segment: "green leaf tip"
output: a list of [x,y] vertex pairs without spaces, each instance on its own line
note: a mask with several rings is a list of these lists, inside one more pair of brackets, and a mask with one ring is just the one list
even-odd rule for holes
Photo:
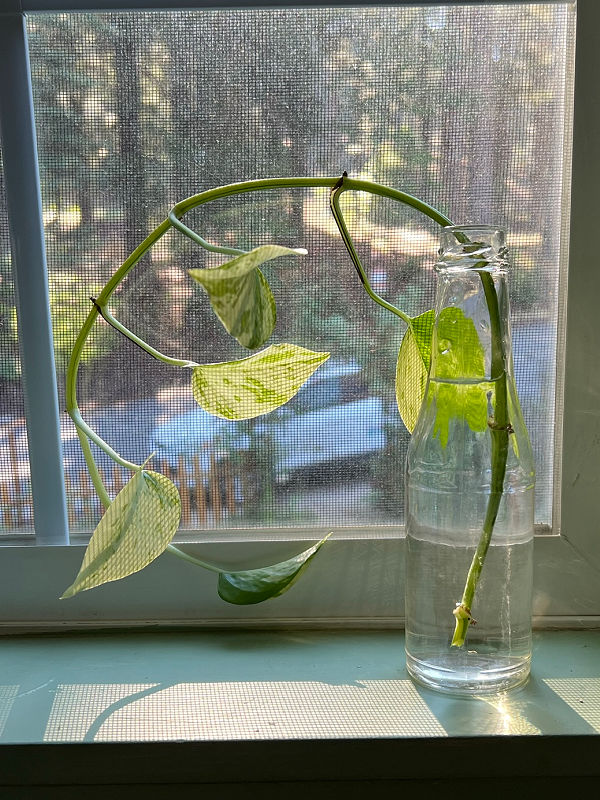
[[128,576],[144,568],[163,552],[177,531],[180,519],[181,503],[176,486],[166,477],[158,473],[142,469],[135,473],[108,508],[92,535],[76,579],[65,591],[60,599],[66,599],[78,593]]
[[210,414],[229,420],[238,420],[252,418],[269,412],[289,401],[317,368],[327,360],[330,354],[326,352],[315,352],[296,345],[283,343],[271,346],[260,352],[241,360],[199,366],[193,369],[192,378],[193,395],[199,405]]
[[251,570],[235,572],[223,572],[219,574],[218,585],[218,594],[225,601],[233,604],[242,605],[256,604],[281,595],[289,589],[295,583],[319,550],[331,535],[329,534],[320,541],[308,549],[285,561],[269,566]]
[[431,345],[435,315],[434,310],[429,310],[412,319],[412,327],[408,328],[403,338],[399,352],[396,371],[396,398],[400,415],[408,431],[412,433],[414,429],[425,393],[426,384],[431,360]]
[[301,248],[289,248],[276,245],[264,245],[237,257],[223,265],[212,269],[189,269],[190,276],[203,287],[209,297],[212,308],[227,331],[241,344],[249,349],[255,349],[265,343],[273,331],[276,321],[276,309],[274,299],[266,278],[258,267],[267,261],[286,255],[304,255],[308,252]]

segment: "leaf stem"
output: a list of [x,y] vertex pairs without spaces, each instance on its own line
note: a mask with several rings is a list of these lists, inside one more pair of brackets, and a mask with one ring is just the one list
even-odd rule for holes
[[339,199],[342,193],[348,190],[347,181],[347,175],[345,172],[341,179],[332,189],[330,193],[330,207],[342,239],[353,262],[365,290],[370,297],[378,304],[387,310],[399,317],[412,329],[412,321],[410,317],[395,306],[386,301],[373,290],[367,276],[354,245],[342,213],[340,206]]
[[138,472],[142,467],[123,458],[112,448],[85,422],[81,416],[79,409],[73,409],[70,415],[78,430],[82,433],[118,464],[126,469]]
[[[89,444],[83,445],[84,437],[91,439],[111,458],[126,468],[137,471],[141,467],[123,459],[83,421],[77,402],[77,379],[81,355],[86,341],[99,314],[98,308],[94,306],[89,313],[78,335],[71,353],[66,376],[66,409],[77,428],[87,466],[95,488],[104,506],[110,505],[110,498],[101,478]],[[171,227],[169,221],[165,220],[142,242],[116,271],[103,288],[96,301],[101,306],[105,305],[116,288],[127,274],[143,256]]]
[[224,571],[216,566],[196,558],[190,555],[171,544],[168,544],[166,548],[166,552],[188,562],[201,567],[218,574]]
[[235,248],[215,245],[211,244],[196,233],[183,223],[175,214],[172,209],[169,213],[168,218],[173,227],[196,243],[208,251],[229,255],[245,255],[247,251]]
[[115,329],[143,350],[158,360],[170,366],[194,368],[200,365],[196,363],[188,360],[172,358],[161,353],[128,329],[114,317],[106,306],[101,306],[94,298],[90,298],[96,307],[103,319]]
[[[114,290],[154,244],[172,227],[209,251],[236,255],[246,252],[237,249],[212,245],[181,222],[181,217],[190,210],[217,199],[257,191],[291,188],[329,188],[331,192],[331,208],[343,240],[367,293],[374,301],[411,325],[410,317],[376,294],[370,285],[347,228],[339,204],[339,198],[344,191],[362,191],[403,203],[424,214],[442,226],[452,225],[451,221],[437,210],[407,193],[368,181],[351,179],[345,175],[341,177],[310,177],[272,178],[241,182],[205,191],[177,203],[163,222],[144,240],[115,272],[103,288],[78,335],[69,362],[66,379],[66,408],[76,426],[90,474],[102,502],[108,506],[110,499],[100,477],[88,440],[92,441],[119,464],[129,469],[140,470],[139,466],[123,459],[82,420],[77,403],[77,377],[82,350],[101,309],[108,314],[107,322],[155,357],[177,366],[192,366],[191,362],[170,359],[152,348],[119,323],[105,308]],[[462,601],[456,613],[456,629],[452,644],[463,644],[470,619],[470,606],[487,551],[502,495],[508,448],[508,432],[506,376],[497,297],[492,277],[482,269],[481,276],[488,305],[492,330],[492,369],[498,368],[496,391],[495,423],[492,429],[492,488],[482,534],[467,580]],[[189,556],[170,544],[167,549],[172,554],[210,570],[220,572],[216,567]]]
[[[199,206],[218,199],[256,191],[290,188],[332,188],[340,181],[337,177],[309,177],[271,178],[236,183],[205,191],[177,203],[164,221],[157,226],[112,275],[96,299],[96,305],[89,313],[78,335],[71,354],[66,375],[66,409],[77,427],[81,442],[84,436],[90,438],[108,455],[119,463],[137,470],[139,466],[122,459],[108,444],[83,422],[77,403],[77,377],[83,348],[99,314],[99,308],[104,309],[116,288],[141,259],[172,226],[206,249],[227,254],[240,254],[246,251],[212,245],[186,226],[180,219],[184,214]],[[405,203],[424,213],[442,225],[452,224],[447,218],[427,204],[403,192],[373,182],[346,178],[344,182],[344,190],[363,191]],[[104,503],[108,498],[90,448],[82,445],[85,459],[95,487]],[[156,358],[159,353],[140,339],[137,343]],[[123,326],[122,333],[135,342],[134,335]],[[160,354],[162,360],[167,357]]]

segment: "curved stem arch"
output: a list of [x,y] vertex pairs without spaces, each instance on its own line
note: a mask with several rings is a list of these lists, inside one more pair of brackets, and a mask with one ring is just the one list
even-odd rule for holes
[[[163,222],[142,242],[109,279],[96,299],[77,337],[68,366],[66,380],[66,408],[77,428],[85,459],[95,488],[103,504],[107,507],[111,501],[98,470],[90,445],[92,441],[121,466],[137,472],[143,468],[122,458],[83,421],[77,402],[77,377],[83,347],[99,315],[103,315],[110,324],[151,355],[173,366],[191,366],[191,362],[169,358],[153,348],[119,323],[108,311],[107,304],[114,291],[141,259],[162,237],[167,231],[173,228],[207,250],[237,256],[245,251],[209,243],[180,220],[185,214],[198,207],[216,200],[257,191],[298,188],[322,188],[330,190],[330,206],[342,238],[366,291],[374,301],[412,326],[411,318],[376,294],[370,285],[345,222],[339,202],[342,194],[347,191],[364,192],[402,203],[427,216],[441,226],[453,225],[451,221],[438,210],[409,194],[374,182],[348,178],[345,172],[342,177],[303,177],[259,179],[232,184],[205,191],[177,203]],[[493,436],[492,477],[493,490],[489,500],[485,524],[475,558],[477,563],[469,572],[460,608],[467,609],[473,597],[493,529],[500,499],[502,495],[508,443],[506,431]],[[457,615],[455,633],[452,644],[463,645],[470,618],[468,611]],[[497,299],[494,285],[482,275],[492,325],[497,314]],[[494,334],[496,366],[505,374],[504,354],[497,330]],[[194,559],[170,544],[166,551],[216,572],[216,567]],[[496,407],[496,418],[502,422],[506,416],[505,383]]]
[[[258,179],[231,184],[201,192],[176,204],[167,217],[134,251],[115,272],[101,290],[80,331],[73,348],[66,375],[66,409],[76,426],[86,461],[94,486],[105,506],[110,500],[102,481],[89,444],[90,439],[118,463],[129,469],[136,470],[142,468],[123,459],[83,421],[77,402],[77,378],[82,351],[86,341],[100,313],[100,308],[105,308],[111,296],[119,285],[147,252],[173,227],[209,251],[235,255],[245,252],[237,249],[212,245],[181,222],[181,218],[188,212],[212,201],[251,192],[279,189],[302,188],[322,188],[335,189],[341,179],[337,177],[298,177]],[[443,226],[451,224],[450,220],[434,208],[409,194],[374,182],[343,177],[343,191],[361,191],[394,200],[417,210]],[[157,357],[162,355],[149,346],[147,350]],[[165,356],[163,360],[168,364],[176,361]],[[363,281],[370,294],[374,294],[367,282]]]

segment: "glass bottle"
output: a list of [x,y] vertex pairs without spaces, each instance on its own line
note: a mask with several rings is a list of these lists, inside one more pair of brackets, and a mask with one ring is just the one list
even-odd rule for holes
[[518,400],[513,370],[504,232],[490,226],[452,226],[443,230],[437,272],[437,286],[429,371],[425,394],[407,455],[406,655],[408,672],[417,682],[447,693],[474,695],[503,691],[527,681],[530,667],[533,527],[535,474],[531,445]]

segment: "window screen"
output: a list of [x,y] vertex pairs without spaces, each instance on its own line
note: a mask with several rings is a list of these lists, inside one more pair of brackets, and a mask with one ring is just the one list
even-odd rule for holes
[[[456,223],[492,223],[506,228],[512,261],[511,288],[516,375],[537,461],[537,523],[551,524],[554,471],[556,358],[570,135],[574,3],[343,9],[249,10],[119,14],[33,15],[28,18],[56,350],[61,385],[69,351],[93,296],[121,262],[166,215],[173,203],[215,185],[268,176],[349,174],[405,189],[444,211]],[[192,402],[188,373],[157,362],[101,324],[83,355],[79,391],[84,417],[122,455],[141,464],[154,451],[153,464],[175,478],[182,494],[184,528],[396,524],[403,521],[403,465],[409,438],[394,406],[394,370],[403,326],[366,297],[329,215],[326,191],[264,192],[210,204],[186,217],[186,222],[210,241],[246,249],[268,242],[307,248],[304,259],[275,262],[266,269],[279,307],[274,342],[289,341],[333,355],[291,403],[272,415],[239,424],[210,418]],[[114,298],[112,310],[122,322],[162,352],[205,364],[249,354],[226,335],[186,270],[222,263],[172,231],[142,260]],[[348,223],[376,291],[413,315],[432,307],[438,228],[411,210],[363,195],[344,196]],[[71,525],[89,528],[99,513],[72,428],[65,422],[63,430]],[[108,488],[115,492],[126,477],[98,455]]]
[[17,320],[11,262],[11,250],[6,205],[6,199],[3,181],[2,154],[0,150],[0,537],[15,533],[33,533],[33,511],[23,393],[22,389],[17,331]]

